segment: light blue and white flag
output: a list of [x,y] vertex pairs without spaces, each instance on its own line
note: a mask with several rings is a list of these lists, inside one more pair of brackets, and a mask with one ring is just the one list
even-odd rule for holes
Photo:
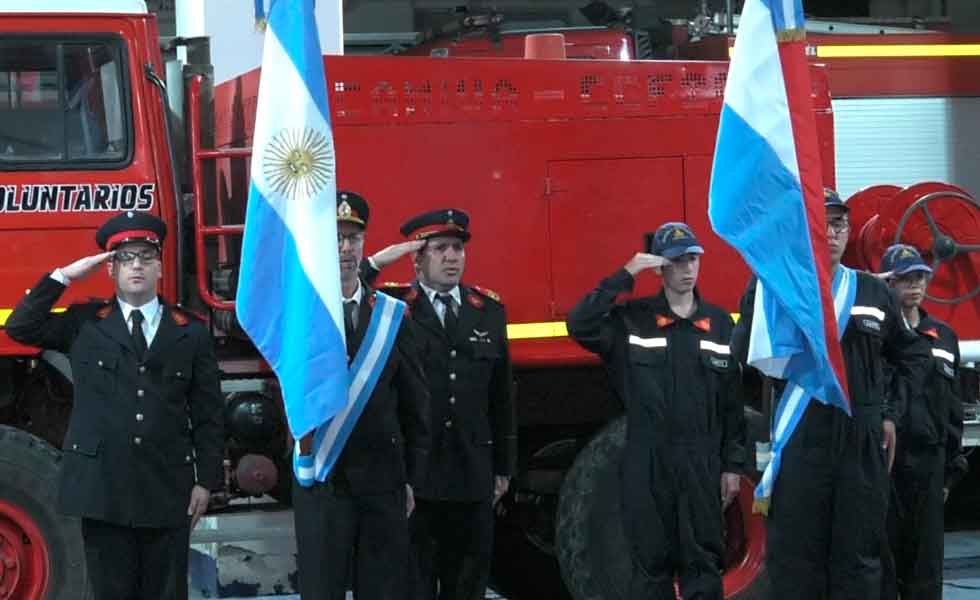
[[327,422],[346,407],[350,383],[344,334],[336,227],[335,161],[324,67],[314,14],[314,0],[273,0],[268,15],[254,134],[251,174],[237,301],[238,320],[279,377],[288,424],[296,440]]

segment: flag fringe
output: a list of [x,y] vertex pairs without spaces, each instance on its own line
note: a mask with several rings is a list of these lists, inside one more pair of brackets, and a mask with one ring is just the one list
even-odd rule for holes
[[804,41],[806,38],[806,33],[805,28],[795,28],[777,32],[777,42],[795,42]]
[[768,496],[763,498],[758,498],[753,501],[753,505],[752,510],[753,514],[760,514],[764,517],[768,517],[770,506],[771,500]]

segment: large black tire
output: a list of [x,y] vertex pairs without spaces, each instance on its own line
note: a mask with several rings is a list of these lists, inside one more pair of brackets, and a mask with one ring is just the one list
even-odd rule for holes
[[[41,597],[29,591],[30,583],[47,579],[45,600],[77,600],[90,597],[86,580],[84,553],[79,520],[59,515],[55,509],[55,490],[61,455],[55,448],[31,434],[0,424],[0,544],[6,544],[7,552],[11,552],[11,543],[17,543],[16,539],[3,540],[4,532],[12,539],[18,531],[27,537],[20,540],[27,552],[36,557],[37,550],[43,547],[47,553],[46,575],[37,572],[28,574],[30,560],[24,559],[14,569],[5,571],[0,565],[0,598],[22,600],[41,600]],[[4,575],[8,583],[18,586],[4,589]],[[19,576],[15,585],[14,574]],[[25,538],[31,543],[23,543]]]
[[[626,598],[633,567],[622,518],[620,466],[626,441],[626,418],[619,417],[606,426],[580,453],[565,478],[559,499],[557,522],[557,554],[564,581],[575,600],[618,600]],[[738,593],[728,596],[728,600],[755,600],[763,598],[768,587],[764,572],[757,572],[760,561],[733,564],[733,570],[746,569],[741,575],[751,572],[751,577],[740,577],[746,584]],[[743,511],[747,504],[743,502],[732,511]],[[736,517],[735,527],[742,528]],[[732,529],[733,519],[729,517],[728,522]],[[726,573],[726,584],[731,575]],[[741,512],[731,515],[741,517]],[[743,490],[744,495],[752,490]]]

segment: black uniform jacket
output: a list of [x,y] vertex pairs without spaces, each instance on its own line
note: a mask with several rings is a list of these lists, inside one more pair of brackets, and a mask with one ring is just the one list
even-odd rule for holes
[[[905,324],[893,295],[884,282],[865,272],[857,272],[857,289],[849,321],[841,341],[852,413],[856,417],[875,417],[873,424],[878,427],[882,418],[899,423],[906,410],[911,391],[921,388],[928,361],[928,347]],[[744,363],[747,356],[753,313],[756,279],[751,278],[740,304],[741,315],[732,340],[733,349],[740,362]],[[892,368],[895,376],[889,377]]]
[[121,310],[116,299],[72,305],[61,315],[50,312],[66,287],[46,274],[20,302],[7,322],[8,335],[17,341],[69,354],[74,382],[74,405],[64,444],[58,499],[60,512],[127,526],[170,527],[186,526],[191,487],[196,483],[212,491],[222,484],[223,432],[220,377],[210,334],[202,322],[173,307],[164,304],[160,325],[142,363],[138,360]]
[[[415,490],[423,483],[428,464],[431,439],[428,416],[429,397],[416,348],[414,327],[410,319],[403,317],[395,342],[383,371],[334,468],[334,474],[342,474],[350,486],[351,492],[356,495],[390,492],[409,482]],[[353,336],[348,341],[348,356],[352,360],[360,347],[369,325],[374,304],[374,291],[362,282],[365,288],[358,310],[357,326]]]
[[569,334],[585,348],[600,355],[607,367],[614,388],[626,406],[630,420],[630,445],[641,435],[657,448],[697,448],[701,455],[718,456],[722,472],[742,472],[745,465],[745,428],[737,362],[730,356],[728,346],[733,326],[731,316],[719,307],[703,302],[698,295],[696,313],[683,319],[671,311],[664,293],[616,304],[617,295],[633,289],[634,279],[624,268],[604,280],[572,309],[567,320]]
[[513,476],[516,463],[516,424],[511,365],[507,342],[505,309],[492,292],[461,284],[457,331],[449,335],[423,289],[416,282],[410,285],[389,286],[388,290],[409,303],[418,336],[417,343],[432,399],[431,421],[433,434],[432,458],[427,479],[417,493],[422,498],[467,501],[487,500],[492,495],[494,475]]
[[912,452],[926,448],[944,447],[946,454],[946,483],[948,487],[962,475],[965,464],[962,453],[963,410],[960,397],[960,384],[958,378],[958,367],[960,359],[958,340],[954,331],[945,323],[930,316],[920,308],[921,318],[916,330],[920,337],[928,343],[931,351],[930,367],[927,371],[924,385],[910,396],[906,414],[898,425],[898,450]]

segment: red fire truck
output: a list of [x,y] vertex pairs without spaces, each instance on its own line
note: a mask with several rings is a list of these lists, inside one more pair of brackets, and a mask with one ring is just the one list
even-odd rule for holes
[[[733,310],[748,272],[735,253],[711,233],[706,214],[709,172],[727,69],[725,61],[533,60],[383,56],[331,56],[324,58],[337,154],[338,186],[365,194],[374,209],[368,250],[395,241],[398,223],[425,208],[450,203],[470,211],[474,223],[468,269],[475,279],[500,292],[508,310],[520,419],[520,473],[503,504],[497,534],[496,584],[511,598],[620,598],[630,570],[619,515],[618,457],[623,445],[623,423],[597,362],[568,338],[563,317],[582,294],[641,247],[644,233],[666,220],[685,220],[703,237],[707,252],[700,291]],[[169,105],[157,23],[140,0],[89,2],[15,0],[0,7],[0,229],[8,257],[0,268],[0,599],[79,598],[84,588],[84,564],[77,524],[53,512],[53,490],[71,399],[72,374],[64,356],[18,345],[2,333],[2,321],[39,274],[94,251],[93,233],[108,215],[123,210],[147,210],[167,221],[172,235],[164,250],[163,296],[205,316],[216,340],[227,403],[226,487],[213,495],[212,511],[221,511],[241,498],[266,495],[288,505],[290,441],[275,380],[234,319],[234,298],[259,71],[253,70],[214,85],[206,40],[179,40],[189,55],[175,106]],[[977,254],[980,208],[964,189],[928,182],[922,186],[875,188],[852,198],[863,227],[855,236],[859,266],[871,268],[880,249],[898,236],[913,241],[938,263],[935,312],[953,323],[964,342],[964,360],[980,360]],[[729,511],[725,587],[729,598],[757,598],[764,588],[762,522],[749,513],[751,485],[745,483],[740,501]],[[826,183],[835,183],[834,68],[812,67],[813,95]],[[112,294],[109,280],[94,279],[72,286],[60,304]],[[752,437],[764,435],[765,419],[749,408]],[[645,279],[636,293],[651,293],[657,282]],[[408,277],[404,264],[385,276]],[[178,127],[173,113],[183,114],[186,125]]]

